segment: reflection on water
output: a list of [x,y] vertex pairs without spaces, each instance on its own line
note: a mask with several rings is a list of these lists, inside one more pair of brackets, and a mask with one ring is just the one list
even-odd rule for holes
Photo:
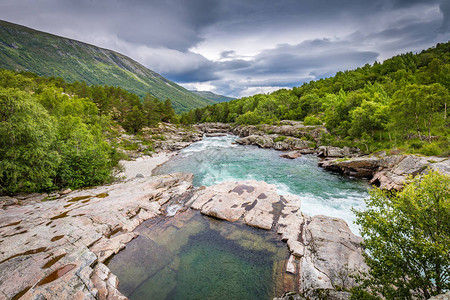
[[128,244],[126,248],[108,262],[108,266],[119,279],[119,290],[131,299],[270,299],[286,291],[294,289],[294,277],[284,272],[285,263],[288,256],[288,251],[285,243],[280,242],[275,233],[205,217],[192,210],[176,214],[173,218],[150,220],[138,227],[139,237]]
[[312,215],[320,214],[342,218],[347,222],[354,233],[358,233],[358,228],[353,224],[354,218],[351,208],[364,209],[364,200],[367,196],[368,183],[364,180],[352,179],[325,171],[317,166],[318,160],[315,156],[308,155],[292,160],[279,157],[281,152],[269,149],[262,149],[255,146],[243,146],[235,144],[236,136],[226,136],[224,137],[208,137],[182,150],[179,155],[156,170],[156,174],[164,174],[174,172],[188,172],[194,174],[194,186],[204,185],[208,186],[227,181],[254,179],[268,182],[276,185],[280,194],[292,193],[300,196],[302,201],[302,211],[307,214]]

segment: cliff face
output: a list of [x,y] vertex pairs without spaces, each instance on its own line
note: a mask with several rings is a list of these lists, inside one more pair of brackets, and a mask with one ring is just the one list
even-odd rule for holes
[[214,103],[214,101],[204,98],[189,91],[126,56],[116,52],[81,42],[42,32],[0,20],[0,67],[13,70],[31,71],[39,75],[61,77],[69,82],[82,81],[92,84],[118,86],[140,96],[150,93],[163,101],[170,97],[177,112],[187,111],[193,108],[206,106]]

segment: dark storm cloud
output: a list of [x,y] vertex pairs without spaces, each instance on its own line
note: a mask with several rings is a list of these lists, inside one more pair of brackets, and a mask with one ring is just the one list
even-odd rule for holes
[[442,25],[439,29],[439,31],[443,33],[448,32],[450,31],[450,1],[444,1],[444,2],[440,4],[440,10],[443,15],[443,18]]
[[350,69],[406,51],[418,51],[439,42],[446,42],[450,37],[450,0],[344,0],[338,1],[316,0],[165,0],[1,0],[0,5],[0,19],[80,40],[122,52],[169,78],[186,85],[207,84],[217,91],[235,96],[268,90],[269,88],[290,87],[309,80],[333,75],[336,71]]
[[363,65],[368,62],[374,62],[378,56],[378,53],[371,51],[359,51],[351,50],[346,46],[347,42],[335,42],[328,40],[313,40],[304,42],[300,44],[292,46],[288,45],[281,45],[275,49],[265,51],[256,56],[256,61],[249,69],[253,71],[249,73],[276,74],[298,74],[300,70],[310,70],[308,73],[314,70],[330,69],[341,68],[348,69]]

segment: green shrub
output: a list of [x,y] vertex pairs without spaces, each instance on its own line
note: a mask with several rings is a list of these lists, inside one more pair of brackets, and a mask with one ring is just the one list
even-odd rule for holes
[[84,123],[77,117],[69,116],[61,119],[59,149],[61,160],[56,177],[56,182],[58,186],[68,186],[72,188],[77,188],[85,186],[92,186],[106,182],[109,178],[114,164],[111,156],[112,150],[110,146],[104,141],[98,128],[90,127]]
[[158,135],[152,135],[152,139],[157,140],[165,141],[167,139],[163,136],[165,135],[160,134]]
[[419,153],[429,156],[439,156],[442,151],[439,146],[435,143],[430,143],[432,144],[426,143],[425,143],[419,151]]
[[13,89],[8,89],[0,88],[0,194],[10,194],[20,192],[27,192],[47,190],[53,188],[52,178],[56,173],[60,160],[60,156],[55,148],[55,143],[57,136],[57,127],[54,120],[38,102],[34,101],[29,93],[24,92]]
[[415,150],[422,148],[424,144],[419,140],[413,140],[415,141],[410,141],[409,143],[409,147],[413,149],[417,149]]
[[365,260],[370,269],[360,280],[361,285],[353,290],[353,299],[360,299],[364,295],[381,296],[387,299],[426,299],[450,289],[450,258],[448,250],[450,243],[450,177],[431,170],[428,175],[418,176],[405,186],[403,190],[397,194],[393,194],[377,189],[370,190],[371,197],[366,200],[367,210],[363,211],[355,211],[357,219],[356,223],[361,226],[361,232],[366,249]]
[[320,119],[314,116],[307,116],[306,118],[305,116],[304,123],[306,125],[322,125],[323,123]]
[[279,142],[281,142],[287,139],[287,137],[285,136],[280,136],[276,137],[273,141],[274,143]]
[[121,144],[124,150],[133,151],[135,151],[139,149],[139,144],[128,140],[124,140]]

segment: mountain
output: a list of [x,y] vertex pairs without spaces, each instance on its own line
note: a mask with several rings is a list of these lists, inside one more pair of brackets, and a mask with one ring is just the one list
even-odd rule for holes
[[168,98],[172,101],[175,111],[179,113],[195,108],[210,105],[216,102],[197,95],[158,74],[126,56],[119,53],[74,40],[34,30],[26,27],[0,20],[0,67],[17,71],[30,71],[42,76],[50,76],[61,77],[68,82],[83,81],[91,85],[105,85],[118,86],[141,97],[149,93],[163,101]]
[[197,95],[202,97],[213,101],[217,103],[226,102],[236,99],[234,98],[216,94],[209,91],[199,91],[191,90],[192,93],[197,94]]

